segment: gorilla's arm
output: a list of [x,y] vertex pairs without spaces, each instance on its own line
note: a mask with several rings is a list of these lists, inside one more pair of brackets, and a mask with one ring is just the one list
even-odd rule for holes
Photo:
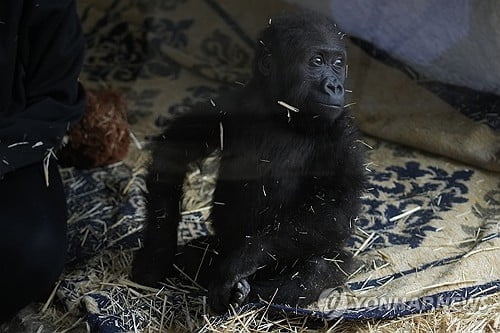
[[146,181],[148,192],[146,196],[147,202],[148,223],[144,235],[144,247],[138,252],[133,266],[132,277],[135,281],[147,285],[155,285],[171,272],[174,257],[177,247],[177,229],[180,218],[180,212],[179,207],[182,194],[182,187],[189,163],[202,159],[218,148],[219,128],[219,113],[206,107],[198,106],[188,113],[176,119],[166,131],[154,141],[152,154],[153,158]]

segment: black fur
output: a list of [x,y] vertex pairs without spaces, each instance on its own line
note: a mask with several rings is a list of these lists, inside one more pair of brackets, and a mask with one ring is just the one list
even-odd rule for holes
[[[328,20],[311,13],[302,13],[274,18],[261,35],[257,50],[252,80],[240,90],[221,97],[214,106],[209,103],[195,107],[192,111],[176,119],[154,146],[153,159],[148,178],[148,225],[145,235],[145,245],[136,256],[132,274],[134,281],[152,286],[174,271],[171,265],[175,263],[209,289],[209,303],[216,312],[225,311],[230,304],[239,305],[246,301],[261,298],[291,305],[303,305],[315,300],[323,290],[342,283],[350,264],[350,255],[343,250],[345,240],[351,235],[354,219],[358,213],[364,178],[361,146],[356,142],[358,135],[351,118],[343,107],[346,54],[341,32]],[[194,241],[186,247],[176,249],[181,190],[188,163],[201,159],[217,149],[221,150],[221,160],[212,213],[213,226],[217,235]],[[279,100],[300,109],[296,113],[280,105]]]

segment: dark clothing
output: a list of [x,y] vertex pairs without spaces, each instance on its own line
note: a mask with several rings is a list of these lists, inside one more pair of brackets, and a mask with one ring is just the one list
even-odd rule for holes
[[[84,92],[77,80],[82,65],[84,42],[74,0],[0,0],[0,250],[0,323],[10,318],[25,305],[48,295],[63,268],[67,251],[66,224],[66,200],[56,161],[44,158],[51,155],[51,149],[59,146],[69,124],[79,119],[84,111]],[[49,163],[49,169],[46,176],[42,160]]]
[[0,323],[11,318],[18,311],[32,301],[45,301],[44,297],[48,296],[63,268],[66,256],[66,227],[67,213],[65,196],[57,165],[54,160],[49,163],[49,185],[47,187],[42,163],[33,164],[5,175],[4,179],[0,181],[0,287]]
[[[41,160],[47,155],[48,149],[59,146],[69,124],[79,119],[84,111],[84,93],[77,81],[83,60],[84,42],[74,0],[0,0],[0,177],[6,173]],[[0,180],[0,191],[3,191],[3,185]]]

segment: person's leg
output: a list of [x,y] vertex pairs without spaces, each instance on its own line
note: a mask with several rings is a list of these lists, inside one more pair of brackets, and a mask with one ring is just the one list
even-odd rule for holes
[[49,186],[46,185],[45,175],[41,163],[23,168],[7,174],[0,181],[0,323],[7,321],[26,305],[47,295],[53,287],[63,268],[66,256],[67,245],[66,226],[67,216],[65,196],[62,183],[56,163],[52,161],[49,170]]

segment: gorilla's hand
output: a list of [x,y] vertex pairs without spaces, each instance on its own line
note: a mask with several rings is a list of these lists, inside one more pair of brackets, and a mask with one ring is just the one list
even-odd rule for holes
[[247,298],[251,289],[248,279],[251,275],[255,273],[257,269],[255,265],[249,264],[251,265],[242,264],[242,259],[236,260],[225,260],[219,265],[217,274],[215,276],[209,287],[208,300],[212,310],[217,313],[223,313],[232,306],[234,308],[238,308]]

